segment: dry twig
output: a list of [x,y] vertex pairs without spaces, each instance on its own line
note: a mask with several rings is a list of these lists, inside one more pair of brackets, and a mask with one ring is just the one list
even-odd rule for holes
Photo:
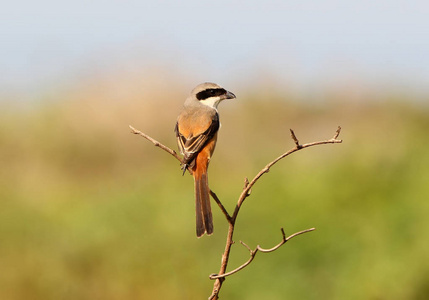
[[[250,196],[251,189],[260,178],[266,173],[268,173],[271,167],[284,158],[302,149],[318,145],[340,143],[343,141],[338,139],[342,127],[338,127],[332,139],[302,144],[300,144],[298,139],[292,129],[290,129],[291,137],[295,144],[295,147],[284,153],[269,163],[250,181],[246,177],[245,180],[244,187],[240,195],[234,211],[232,215],[230,215],[214,192],[210,190],[210,193],[212,197],[218,205],[228,221],[229,225],[226,243],[224,252],[222,256],[221,265],[219,273],[210,275],[210,279],[216,280],[215,281],[212,292],[208,300],[217,300],[222,284],[227,276],[234,274],[246,267],[252,262],[258,252],[268,253],[276,250],[293,237],[315,230],[315,228],[312,228],[300,231],[286,237],[284,230],[281,227],[282,237],[282,241],[275,246],[269,249],[265,249],[259,246],[259,245],[253,250],[243,242],[240,241],[242,245],[246,247],[250,253],[250,257],[248,261],[231,271],[226,272],[227,267],[232,244],[234,243],[233,239],[233,235],[235,227],[235,223],[239,212],[246,198]],[[131,126],[129,126],[134,134],[140,135],[150,141],[156,146],[159,147],[176,158],[179,162],[183,163],[181,157],[173,150]]]
[[[249,197],[251,189],[255,184],[264,174],[269,172],[270,168],[282,159],[299,150],[318,145],[340,143],[343,141],[338,139],[342,127],[338,127],[332,139],[304,144],[300,144],[293,130],[290,130],[292,138],[295,144],[295,147],[281,155],[268,164],[249,182],[247,178],[245,180],[245,187],[240,195],[236,206],[234,212],[229,221],[229,226],[226,245],[224,252],[222,256],[221,267],[219,273],[215,275],[211,275],[210,278],[216,280],[209,300],[214,300],[218,299],[218,295],[226,276],[233,274],[241,270],[252,262],[257,252],[257,251],[266,252],[270,252],[277,249],[289,239],[298,235],[314,230],[314,228],[309,229],[298,232],[292,235],[273,248],[269,249],[263,249],[258,246],[255,250],[251,250],[247,245],[242,242],[240,242],[249,249],[251,256],[247,262],[230,272],[226,273],[226,266],[227,268],[230,253],[233,242],[233,236],[236,220],[241,207],[247,197]],[[282,235],[285,237],[284,232],[282,228]]]
[[240,266],[233,270],[228,272],[221,275],[215,274],[210,275],[210,279],[217,279],[226,277],[238,272],[244,268],[252,262],[258,251],[260,252],[267,253],[275,251],[292,238],[301,234],[316,230],[314,229],[316,228],[312,228],[297,232],[287,237],[286,236],[283,228],[281,228],[281,230],[283,237],[281,242],[275,246],[269,249],[265,249],[257,245],[257,246],[254,251],[246,244],[244,242],[240,241],[240,243],[248,249],[250,253],[250,257],[249,260]]
[[134,128],[133,126],[129,125],[129,127],[132,131],[133,134],[137,134],[143,137],[148,140],[154,144],[154,146],[158,147],[162,149],[173,156],[174,157],[180,162],[182,163],[182,160],[180,156],[173,150],[154,139],[142,132]]

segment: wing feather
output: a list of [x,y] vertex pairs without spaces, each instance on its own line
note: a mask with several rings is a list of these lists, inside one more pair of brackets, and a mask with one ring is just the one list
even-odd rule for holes
[[201,150],[214,136],[217,132],[220,126],[219,117],[217,112],[213,117],[212,121],[208,128],[202,133],[195,136],[186,137],[180,133],[178,123],[176,123],[175,130],[176,135],[178,144],[180,151],[184,156],[183,163],[183,167],[185,171],[187,166],[193,166],[195,158]]

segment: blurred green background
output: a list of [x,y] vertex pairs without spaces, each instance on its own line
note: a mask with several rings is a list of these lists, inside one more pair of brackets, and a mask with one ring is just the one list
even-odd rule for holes
[[239,214],[229,270],[248,260],[249,252],[237,242],[241,240],[250,246],[272,247],[281,240],[281,226],[289,234],[315,226],[316,231],[297,237],[272,254],[258,254],[250,266],[227,279],[220,293],[221,299],[370,299],[374,300],[429,299],[429,154],[429,89],[429,45],[427,37],[429,7],[425,2],[375,1],[366,3],[330,0],[322,3],[269,1],[259,2],[220,1],[210,4],[199,1],[173,2],[130,1],[125,4],[99,0],[91,2],[11,2],[2,9],[0,23],[0,222],[0,299],[92,299],[208,299],[213,284],[208,275],[218,272],[228,226],[218,207],[213,203],[215,235],[196,239],[192,177],[182,173],[176,160],[141,137],[130,133],[129,124],[176,150],[173,127],[184,100],[193,87],[204,81],[215,81],[236,94],[238,99],[222,103],[219,108],[222,126],[209,173],[210,185],[231,213],[247,176],[250,180],[269,162],[294,146],[288,131],[292,127],[301,143],[330,139],[340,124],[342,144],[324,145],[302,150],[280,162],[256,184]]
[[[104,88],[102,94],[85,88],[59,92],[62,101],[45,100],[24,107],[8,102],[2,102],[0,142],[1,171],[0,250],[0,299],[202,299],[209,295],[212,283],[207,276],[218,271],[227,225],[218,208],[214,205],[215,235],[196,239],[192,179],[189,175],[182,176],[177,161],[142,138],[131,134],[128,125],[133,125],[175,149],[174,122],[187,91],[183,88],[166,92],[152,85],[152,98],[136,93],[119,102],[105,96],[121,85],[117,81],[117,86]],[[428,187],[429,169],[428,145],[429,113],[427,105],[415,104],[405,95],[390,95],[362,103],[341,100],[345,95],[328,94],[329,101],[308,103],[291,95],[275,92],[275,87],[256,86],[237,93],[239,99],[221,104],[222,128],[210,171],[210,185],[231,212],[247,175],[251,179],[265,164],[294,146],[287,129],[292,127],[302,143],[331,138],[337,125],[341,125],[343,144],[319,146],[301,151],[283,160],[259,181],[240,212],[235,237],[252,246],[271,247],[281,239],[280,228],[284,227],[287,234],[315,226],[316,231],[296,238],[273,254],[259,254],[251,266],[226,280],[220,296],[226,299],[295,299],[426,299],[429,295]],[[234,244],[230,267],[237,266],[249,258],[247,250],[239,244]],[[170,92],[182,96],[174,102]],[[162,110],[167,103],[172,109]]]

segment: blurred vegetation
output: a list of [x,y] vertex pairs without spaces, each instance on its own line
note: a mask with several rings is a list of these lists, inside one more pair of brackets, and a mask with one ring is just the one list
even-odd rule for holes
[[[140,137],[128,133],[130,124],[175,149],[174,126],[176,116],[190,89],[183,89],[183,85],[171,86],[171,82],[141,81],[116,82],[108,78],[83,83],[48,92],[35,103],[23,103],[4,97],[0,103],[0,299],[207,299],[213,286],[207,275],[218,271],[226,233],[226,221],[214,204],[215,235],[196,240],[194,230],[194,209],[192,180],[190,176],[182,176],[178,162]],[[268,162],[293,146],[287,129],[293,128],[302,143],[331,138],[339,124],[343,127],[343,144],[320,146],[299,152],[281,162],[256,185],[239,215],[235,240],[243,240],[250,246],[271,247],[281,240],[280,227],[284,227],[287,234],[315,226],[317,231],[296,238],[273,254],[260,254],[249,267],[228,279],[221,292],[222,299],[429,299],[429,190],[428,186],[429,172],[429,110],[425,103],[414,101],[413,96],[405,94],[366,94],[355,98],[351,91],[328,91],[318,99],[311,99],[268,86],[256,85],[252,89],[240,91],[228,86],[239,98],[233,102],[223,103],[220,107],[222,125],[216,152],[211,164],[209,184],[231,211],[243,185],[244,177],[252,177]],[[238,243],[233,246],[230,269],[248,259],[248,251]]]

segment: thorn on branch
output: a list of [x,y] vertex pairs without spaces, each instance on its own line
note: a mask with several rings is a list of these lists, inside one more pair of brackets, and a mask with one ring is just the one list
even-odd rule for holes
[[237,272],[243,269],[251,263],[255,257],[258,252],[268,253],[276,250],[286,243],[289,240],[296,236],[315,230],[315,228],[312,228],[300,231],[293,234],[288,237],[287,238],[284,231],[282,227],[281,229],[282,235],[282,241],[278,244],[272,248],[268,249],[265,249],[259,246],[259,245],[253,250],[245,243],[241,241],[240,242],[242,245],[248,249],[250,253],[250,257],[247,262],[246,262],[232,271],[222,274],[212,274],[208,277],[211,279],[217,279],[224,278]]
[[283,236],[283,240],[287,239],[286,238],[285,232],[283,228],[281,228],[282,236]]
[[252,250],[247,244],[240,240],[240,243],[249,250],[250,253],[254,252]]
[[130,128],[132,133],[137,134],[139,134],[139,131],[134,128],[133,126],[129,125],[129,129]]
[[[245,177],[243,191],[244,191],[248,188],[249,184],[249,181],[247,177]],[[246,196],[246,197],[250,196],[251,192],[251,189],[248,189]]]
[[339,125],[338,127],[335,134],[333,138],[333,140],[337,140],[338,137],[341,131],[341,127]]
[[299,141],[296,136],[293,130],[291,129],[290,128],[291,137],[293,140],[295,144],[297,149],[300,149],[302,147],[299,143]]
[[249,184],[249,181],[247,177],[245,177],[244,184],[244,189],[246,189]]

